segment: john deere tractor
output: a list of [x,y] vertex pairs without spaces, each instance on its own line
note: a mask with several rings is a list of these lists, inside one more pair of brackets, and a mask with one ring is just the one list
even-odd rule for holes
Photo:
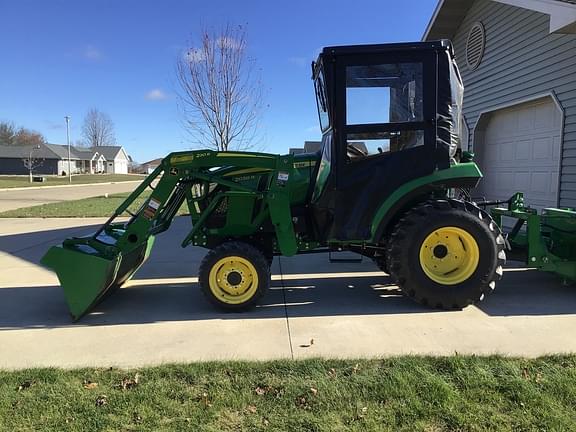
[[[148,258],[155,236],[168,229],[179,208],[186,202],[193,228],[182,240],[182,246],[201,246],[208,251],[199,269],[199,285],[210,302],[224,310],[244,310],[256,305],[270,285],[270,264],[274,256],[348,250],[370,258],[383,270],[390,274],[407,296],[435,308],[459,309],[478,301],[491,292],[502,275],[505,239],[489,214],[471,202],[459,199],[460,192],[474,188],[482,176],[477,165],[459,151],[463,86],[449,41],[438,42],[326,47],[311,67],[322,134],[322,147],[318,153],[292,155],[206,150],[177,152],[168,155],[97,232],[88,237],[68,239],[60,246],[50,248],[42,262],[57,272],[73,318],[78,319],[102,299],[122,286]],[[118,220],[140,196],[147,197],[126,222]]]

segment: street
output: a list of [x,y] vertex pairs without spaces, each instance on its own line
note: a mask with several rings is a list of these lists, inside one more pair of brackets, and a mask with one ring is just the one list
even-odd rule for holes
[[110,194],[129,192],[136,188],[140,181],[131,181],[108,184],[85,184],[79,185],[30,188],[19,188],[16,190],[5,189],[0,191],[0,212],[26,207],[29,207],[43,204],[74,200],[96,196],[101,196],[107,193]]
[[554,276],[509,265],[495,293],[478,306],[455,312],[437,311],[420,306],[402,296],[389,278],[368,261],[357,264],[329,264],[326,254],[274,259],[272,287],[259,307],[247,313],[223,313],[214,309],[203,297],[196,283],[197,269],[205,250],[197,248],[181,249],[179,244],[191,225],[185,217],[179,217],[169,231],[159,236],[150,259],[129,284],[97,307],[95,311],[77,323],[70,322],[62,291],[54,274],[37,264],[49,246],[60,243],[65,237],[88,234],[105,220],[101,218],[73,219],[0,219],[0,353],[0,368],[17,368],[39,366],[132,366],[195,360],[300,358],[319,356],[352,358],[412,354],[505,354],[530,357],[551,353],[575,351],[576,287],[562,285]]

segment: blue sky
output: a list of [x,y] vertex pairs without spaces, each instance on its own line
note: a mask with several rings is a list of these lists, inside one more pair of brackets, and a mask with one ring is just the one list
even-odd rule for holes
[[64,116],[70,114],[72,142],[79,139],[82,120],[86,112],[93,107],[109,114],[115,125],[117,141],[138,161],[143,162],[173,151],[192,148],[189,137],[183,129],[176,102],[175,62],[179,54],[204,26],[221,26],[225,23],[247,24],[249,53],[257,59],[265,86],[266,104],[262,119],[264,150],[283,154],[290,147],[302,147],[304,140],[314,140],[320,137],[309,65],[321,47],[331,45],[393,42],[419,40],[436,4],[436,0],[324,1],[226,1],[76,0],[0,0],[0,118],[42,132],[51,143],[66,143]]

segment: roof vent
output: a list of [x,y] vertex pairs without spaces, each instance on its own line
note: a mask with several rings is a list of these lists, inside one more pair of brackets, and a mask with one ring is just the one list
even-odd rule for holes
[[468,35],[466,46],[466,56],[467,64],[470,70],[475,70],[480,64],[483,57],[485,46],[485,33],[484,26],[479,22],[475,22],[472,26]]

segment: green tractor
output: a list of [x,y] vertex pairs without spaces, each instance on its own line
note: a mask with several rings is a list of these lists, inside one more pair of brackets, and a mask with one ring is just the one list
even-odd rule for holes
[[[97,232],[88,237],[66,239],[62,246],[52,247],[41,262],[58,274],[73,318],[77,320],[101,300],[127,282],[148,257],[156,235],[168,229],[179,208],[186,202],[193,225],[181,246],[195,245],[209,250],[199,269],[199,284],[209,301],[224,310],[245,310],[255,305],[270,286],[270,264],[274,256],[348,250],[370,258],[384,271],[391,275],[406,295],[433,308],[459,309],[479,301],[493,290],[505,264],[504,239],[498,226],[487,212],[461,197],[461,192],[475,187],[483,175],[475,163],[459,151],[463,85],[448,41],[438,42],[326,47],[311,66],[322,134],[322,148],[318,153],[291,155],[205,150],[170,153]],[[128,221],[117,221],[149,187],[152,191]]]

